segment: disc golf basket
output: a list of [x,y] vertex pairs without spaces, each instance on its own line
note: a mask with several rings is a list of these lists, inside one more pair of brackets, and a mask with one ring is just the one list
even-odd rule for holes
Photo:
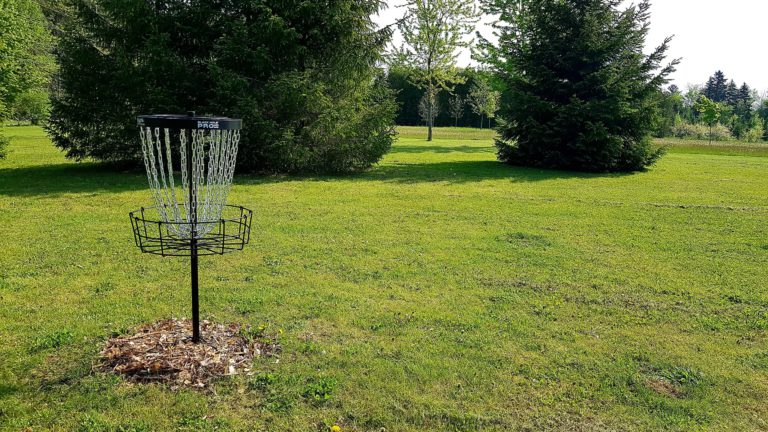
[[136,245],[144,253],[175,257],[190,257],[192,302],[192,342],[200,342],[200,330],[198,288],[198,256],[221,255],[241,250],[250,240],[252,211],[241,206],[227,205],[227,198],[233,178],[242,124],[241,120],[222,117],[199,117],[193,112],[184,115],[151,115],[137,117],[144,162],[155,205],[129,213]]

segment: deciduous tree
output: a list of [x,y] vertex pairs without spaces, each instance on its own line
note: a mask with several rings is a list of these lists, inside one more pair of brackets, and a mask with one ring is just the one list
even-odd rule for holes
[[[463,81],[456,66],[457,49],[471,45],[466,37],[474,28],[478,16],[474,0],[408,0],[405,6],[406,12],[404,19],[400,22],[399,27],[403,35],[404,45],[394,51],[393,57],[409,65],[413,82],[430,95],[427,99],[428,104],[436,99],[441,90],[451,90],[453,85]],[[433,115],[429,114],[428,133],[428,141],[432,140]],[[430,105],[428,109],[435,108]]]
[[[51,76],[55,68],[52,51],[53,39],[47,28],[47,24],[38,4],[33,0],[0,0],[0,122],[7,118],[19,104],[20,99],[24,95],[34,94],[43,95],[46,99]],[[0,159],[5,157],[9,140],[0,135]]]
[[500,94],[492,89],[486,79],[475,80],[470,90],[468,101],[473,112],[479,116],[480,120],[480,128],[483,129],[484,120],[487,116],[489,120],[495,117],[496,112],[497,114],[500,98]]
[[718,123],[722,114],[722,105],[704,96],[696,103],[695,108],[701,115],[701,120],[709,126],[710,132],[710,138],[709,143],[712,144],[712,132],[714,125]]
[[53,39],[48,30],[46,21],[37,2],[33,0],[0,0],[0,105],[3,109],[0,113],[0,118],[7,116],[20,96],[32,91],[47,91],[55,65],[52,51],[53,47]]
[[433,124],[435,118],[439,115],[440,107],[436,99],[436,95],[429,92],[425,92],[420,100],[418,108],[420,117],[426,125]]
[[458,119],[464,115],[465,101],[460,95],[452,95],[449,100],[449,110],[451,115],[454,119],[454,126],[458,126]]

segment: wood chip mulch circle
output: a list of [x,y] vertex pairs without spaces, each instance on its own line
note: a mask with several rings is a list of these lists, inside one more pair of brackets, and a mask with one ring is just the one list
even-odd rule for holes
[[253,358],[262,356],[275,357],[279,355],[280,347],[275,338],[260,334],[238,324],[221,324],[201,321],[201,341],[198,345],[191,342],[191,320],[170,319],[139,327],[133,333],[110,338],[100,354],[101,363],[98,369],[119,374],[132,381],[144,383],[153,382],[169,383],[177,386],[204,387],[217,377],[251,373]]

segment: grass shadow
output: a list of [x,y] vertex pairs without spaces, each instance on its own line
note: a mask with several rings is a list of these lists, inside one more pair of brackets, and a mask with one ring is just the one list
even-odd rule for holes
[[494,153],[494,147],[462,146],[407,146],[399,145],[394,147],[393,147],[390,153],[396,154],[397,153],[437,153],[441,154],[452,153]]
[[0,169],[0,195],[29,197],[36,196],[55,196],[66,193],[73,193],[100,192],[111,193],[140,190],[148,187],[146,175],[139,170],[133,169],[126,170],[125,166],[120,166],[112,164],[87,162],[85,163],[67,163],[7,168]]
[[[578,178],[582,179],[620,177],[632,174],[598,174],[548,170],[510,166],[500,162],[489,161],[459,161],[424,163],[395,163],[381,165],[363,173],[346,175],[305,175],[281,176],[237,175],[234,180],[234,185],[246,185],[309,181],[372,181],[410,184],[435,182],[466,183],[493,180],[508,180],[514,182],[533,182],[560,179]],[[45,196],[52,197],[67,193],[115,193],[147,189],[147,179],[143,171],[137,168],[127,169],[118,165],[90,163],[65,163],[0,169],[0,196],[19,196],[24,197]]]
[[507,180],[521,183],[573,178],[588,179],[592,178],[621,177],[629,174],[600,174],[549,170],[512,166],[496,161],[453,161],[449,162],[425,163],[407,163],[382,166],[362,175],[363,178],[404,183],[440,182],[457,183],[465,183],[489,180]]
[[18,392],[19,388],[15,385],[5,382],[7,383],[0,382],[0,399],[3,399],[12,396]]
[[234,183],[240,185],[267,184],[271,183],[312,181],[321,182],[350,181],[372,181],[409,184],[442,182],[456,184],[476,182],[490,180],[507,180],[520,183],[564,179],[617,178],[633,174],[622,173],[612,174],[588,173],[547,170],[512,166],[496,161],[453,161],[449,162],[419,163],[402,163],[381,165],[363,173],[348,175],[335,175],[261,176],[242,175],[236,177]]

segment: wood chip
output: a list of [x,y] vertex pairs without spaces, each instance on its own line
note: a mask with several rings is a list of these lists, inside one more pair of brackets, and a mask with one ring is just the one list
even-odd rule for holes
[[201,322],[201,342],[195,345],[191,340],[191,320],[170,319],[138,327],[134,332],[109,339],[100,354],[101,362],[98,369],[123,375],[129,380],[142,383],[155,382],[164,382],[181,386],[204,387],[217,377],[232,375],[250,371],[254,356],[278,357],[280,349],[275,337],[260,336],[251,338],[245,335],[252,335],[250,328],[235,324],[219,324],[206,321]]

